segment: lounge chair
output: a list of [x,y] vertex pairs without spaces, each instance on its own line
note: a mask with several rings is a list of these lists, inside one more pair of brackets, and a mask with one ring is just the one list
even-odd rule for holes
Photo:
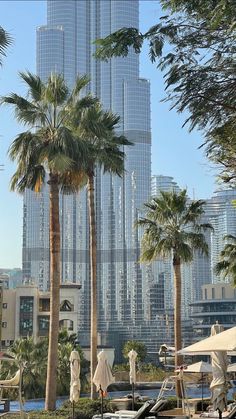
[[[225,419],[232,419],[236,418],[236,404],[234,403],[233,402],[233,406],[228,405],[230,406],[227,407],[231,409],[224,412],[222,412],[222,418]],[[219,418],[219,412],[217,411],[213,411],[211,412],[204,412],[199,416],[202,418],[208,417],[209,418]]]
[[[120,418],[125,419],[129,419],[132,417],[132,419],[143,419],[147,417],[148,416],[153,416],[156,414],[150,412],[152,408],[156,404],[154,400],[150,400],[148,401],[147,401],[142,405],[138,411],[134,412],[133,411],[134,415],[133,416],[130,416],[130,414],[121,415],[118,413],[105,413],[103,414],[103,418],[110,419],[116,419]],[[101,415],[95,415],[94,414],[93,419],[101,419]]]
[[16,373],[15,376],[10,379],[0,380],[0,388],[18,388],[19,386],[21,374],[20,368]]
[[[167,400],[165,399],[158,399],[151,409],[150,410],[150,415],[156,415],[164,406],[167,402]],[[135,416],[137,412],[138,411],[128,410],[119,410],[114,413],[119,415],[119,417],[124,416],[128,416],[133,419]]]
[[21,380],[22,382],[22,374],[23,368],[20,367],[20,368],[12,378],[3,380],[0,380],[0,406],[4,405],[4,410],[5,412],[9,410],[9,404],[7,400],[1,402],[2,398],[2,394],[4,389],[18,389],[19,397],[20,411],[22,416],[23,409],[21,385],[22,385]]

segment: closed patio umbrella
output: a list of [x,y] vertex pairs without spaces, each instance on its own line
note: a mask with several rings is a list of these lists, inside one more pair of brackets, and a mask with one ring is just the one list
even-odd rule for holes
[[74,402],[78,402],[80,395],[80,358],[79,353],[75,350],[73,350],[70,355],[70,370],[71,374],[70,387],[70,400],[72,404],[73,418],[74,419]]
[[[215,351],[211,353],[212,367],[212,372],[213,378],[211,383],[210,388],[212,392],[212,401],[214,410],[218,410],[220,419],[222,417],[222,413],[227,406],[227,367],[228,363],[227,358],[227,351]],[[217,323],[212,326],[211,331],[211,337],[223,331],[223,327]]]
[[130,379],[130,383],[132,387],[132,410],[134,410],[134,386],[136,383],[136,363],[137,353],[136,351],[132,349],[128,354],[129,360],[130,370],[129,375]]
[[107,389],[108,386],[115,381],[115,377],[112,374],[111,368],[109,364],[104,350],[103,350],[98,354],[97,359],[98,357],[98,362],[93,378],[93,382],[96,386],[98,392],[99,391],[100,392],[101,400],[101,416],[103,419],[103,398],[106,393]]

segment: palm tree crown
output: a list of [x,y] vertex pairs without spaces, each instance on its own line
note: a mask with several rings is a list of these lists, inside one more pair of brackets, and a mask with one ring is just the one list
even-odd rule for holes
[[88,95],[82,99],[78,100],[78,96],[82,88],[86,86],[89,80],[86,77],[78,78],[75,87],[71,93],[69,91],[62,76],[53,74],[49,78],[45,84],[39,77],[29,73],[19,73],[28,88],[27,99],[14,93],[8,96],[3,97],[1,103],[9,104],[14,106],[16,119],[28,127],[28,130],[19,134],[13,142],[9,150],[10,158],[18,163],[17,170],[12,178],[11,185],[11,190],[16,190],[21,193],[27,188],[39,191],[45,180],[46,172],[53,174],[57,177],[57,182],[62,186],[67,183],[71,185],[71,179],[68,173],[76,172],[78,175],[78,163],[79,161],[81,171],[86,153],[85,144],[76,137],[71,129],[66,126],[69,108],[75,100],[78,108],[82,109],[95,103],[95,99]]
[[82,112],[76,109],[76,103],[74,108],[71,109],[70,118],[70,124],[76,132],[79,138],[83,140],[88,148],[88,152],[86,156],[86,164],[85,170],[86,174],[94,176],[96,167],[102,167],[105,172],[109,172],[121,176],[124,170],[124,158],[125,160],[124,146],[129,146],[133,144],[122,135],[119,136],[115,134],[120,118],[118,115],[116,115],[110,111],[104,111],[99,100],[94,105],[82,110]]
[[204,214],[204,201],[199,200],[188,203],[188,199],[186,189],[179,193],[171,192],[160,192],[160,197],[153,198],[150,203],[144,204],[147,209],[146,218],[140,218],[137,225],[145,227],[142,242],[142,250],[141,261],[146,262],[155,260],[159,257],[163,258],[172,256],[180,258],[182,262],[191,262],[194,250],[199,250],[203,253],[207,254],[208,248],[203,232],[211,227],[210,224],[199,224],[200,217]]
[[215,267],[215,271],[217,275],[222,274],[225,279],[228,277],[232,280],[234,286],[236,286],[236,237],[232,235],[227,235],[223,238],[228,241],[223,249],[220,254],[220,259],[218,263],[217,263]]

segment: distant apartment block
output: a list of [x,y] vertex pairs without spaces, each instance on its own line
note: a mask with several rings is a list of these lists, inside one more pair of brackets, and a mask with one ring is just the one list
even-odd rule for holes
[[[6,289],[2,283],[0,289],[0,298],[1,336],[1,344],[2,348],[10,346],[16,339],[32,336],[36,342],[40,338],[48,336],[49,326],[50,304],[50,294],[46,292],[41,292],[36,285],[25,285],[19,286],[14,289]],[[60,291],[60,320],[59,324],[61,328],[66,328],[69,333],[78,333],[78,309],[80,305],[80,285],[74,284],[62,284]]]

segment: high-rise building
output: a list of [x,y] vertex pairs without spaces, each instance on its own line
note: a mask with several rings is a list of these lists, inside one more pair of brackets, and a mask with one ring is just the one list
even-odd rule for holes
[[212,198],[207,201],[206,206],[205,213],[209,221],[212,225],[214,229],[211,233],[210,238],[210,252],[211,280],[210,282],[214,283],[223,281],[223,277],[221,275],[217,276],[214,270],[215,265],[219,261],[219,257],[220,253],[223,249],[226,243],[225,236],[230,235],[236,236],[236,210],[234,202],[232,202],[236,200],[236,189],[217,190],[214,194]]
[[[99,169],[96,174],[96,213],[98,254],[97,255],[97,270],[99,297],[99,328],[101,332],[110,330],[115,325],[140,325],[148,309],[145,305],[145,291],[150,273],[150,268],[138,264],[140,244],[140,235],[133,226],[142,205],[150,199],[151,161],[150,106],[150,89],[149,82],[139,76],[139,57],[131,50],[127,58],[113,58],[107,62],[96,61],[94,57],[96,39],[101,38],[122,27],[139,27],[139,0],[47,0],[47,25],[37,28],[37,73],[44,81],[53,72],[62,73],[71,88],[77,76],[87,74],[91,77],[90,91],[101,99],[104,107],[120,115],[120,122],[116,133],[123,134],[135,144],[131,147],[125,147],[125,175],[121,178],[105,174]],[[89,246],[88,215],[86,201],[86,189],[76,195],[60,195],[62,275],[62,282],[70,281],[82,283],[80,312],[81,327],[85,332],[89,327]],[[33,278],[43,291],[49,286],[48,190],[46,185],[42,192],[36,197],[32,191],[26,191],[24,198],[23,265],[24,276]]]

